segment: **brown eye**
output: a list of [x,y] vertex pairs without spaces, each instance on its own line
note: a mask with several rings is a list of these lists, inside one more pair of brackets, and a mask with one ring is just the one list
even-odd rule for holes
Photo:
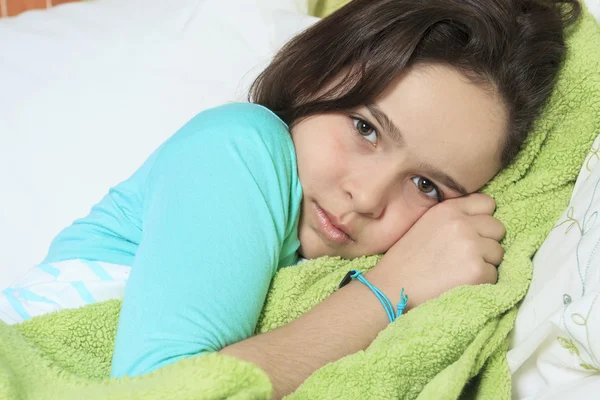
[[378,133],[374,127],[367,122],[361,119],[357,118],[352,118],[356,132],[371,143],[373,144],[377,144],[378,138]]
[[438,201],[439,202],[443,201],[443,195],[436,185],[428,179],[424,177],[417,176],[412,179],[417,188],[423,195],[427,197]]
[[429,193],[433,190],[435,190],[435,186],[428,180],[424,178],[421,178],[418,182],[418,186],[421,191],[425,193]]
[[367,136],[371,134],[374,130],[369,124],[364,121],[359,121],[358,124],[357,128],[360,134],[364,136]]

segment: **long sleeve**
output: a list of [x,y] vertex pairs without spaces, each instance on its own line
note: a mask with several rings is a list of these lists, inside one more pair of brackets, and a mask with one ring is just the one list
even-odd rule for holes
[[[298,245],[297,230],[301,193],[297,175],[294,148],[286,125],[267,109],[256,105],[238,103],[211,109],[198,115],[165,143],[133,177],[112,191],[109,205],[98,207],[96,213],[78,223],[78,229],[96,228],[108,214],[109,230],[110,241],[127,240],[127,231],[139,229],[132,239],[134,251],[131,273],[127,285],[118,328],[111,376],[144,374],[182,358],[218,350],[253,334],[271,280],[278,268],[295,262]],[[115,212],[113,202],[121,206]]]

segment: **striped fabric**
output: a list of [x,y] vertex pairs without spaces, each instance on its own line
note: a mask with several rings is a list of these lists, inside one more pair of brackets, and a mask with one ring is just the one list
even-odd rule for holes
[[129,276],[130,267],[121,265],[84,260],[70,260],[51,264],[40,264],[29,270],[25,276],[17,282],[0,292],[0,320],[10,324],[21,322],[32,317],[67,308],[75,308],[100,301],[117,298],[121,298],[124,294],[126,282]]
[[81,0],[0,0],[0,17],[14,16],[19,14],[24,11],[36,9],[46,9],[56,5],[69,2],[79,1]]

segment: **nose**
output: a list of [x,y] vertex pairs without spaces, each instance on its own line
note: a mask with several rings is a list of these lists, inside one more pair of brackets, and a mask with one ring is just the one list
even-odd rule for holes
[[362,174],[346,184],[345,190],[351,201],[353,206],[353,210],[358,213],[374,219],[381,217],[385,211],[389,199],[390,193],[393,190],[394,184],[393,174],[385,174],[385,172],[377,171],[377,173],[367,174]]

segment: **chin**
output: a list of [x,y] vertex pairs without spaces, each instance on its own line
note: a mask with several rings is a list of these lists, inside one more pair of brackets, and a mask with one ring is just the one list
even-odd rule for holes
[[301,245],[297,251],[299,257],[302,258],[310,258],[306,256],[304,251],[302,247]]
[[315,248],[314,246],[310,246],[310,244],[306,245],[301,245],[298,251],[299,256],[306,259],[312,259],[327,255],[327,252],[323,251],[323,249]]
[[312,259],[320,257],[317,255],[315,255],[315,253],[310,251],[306,251],[301,247],[298,251],[299,256],[302,258],[307,259]]

